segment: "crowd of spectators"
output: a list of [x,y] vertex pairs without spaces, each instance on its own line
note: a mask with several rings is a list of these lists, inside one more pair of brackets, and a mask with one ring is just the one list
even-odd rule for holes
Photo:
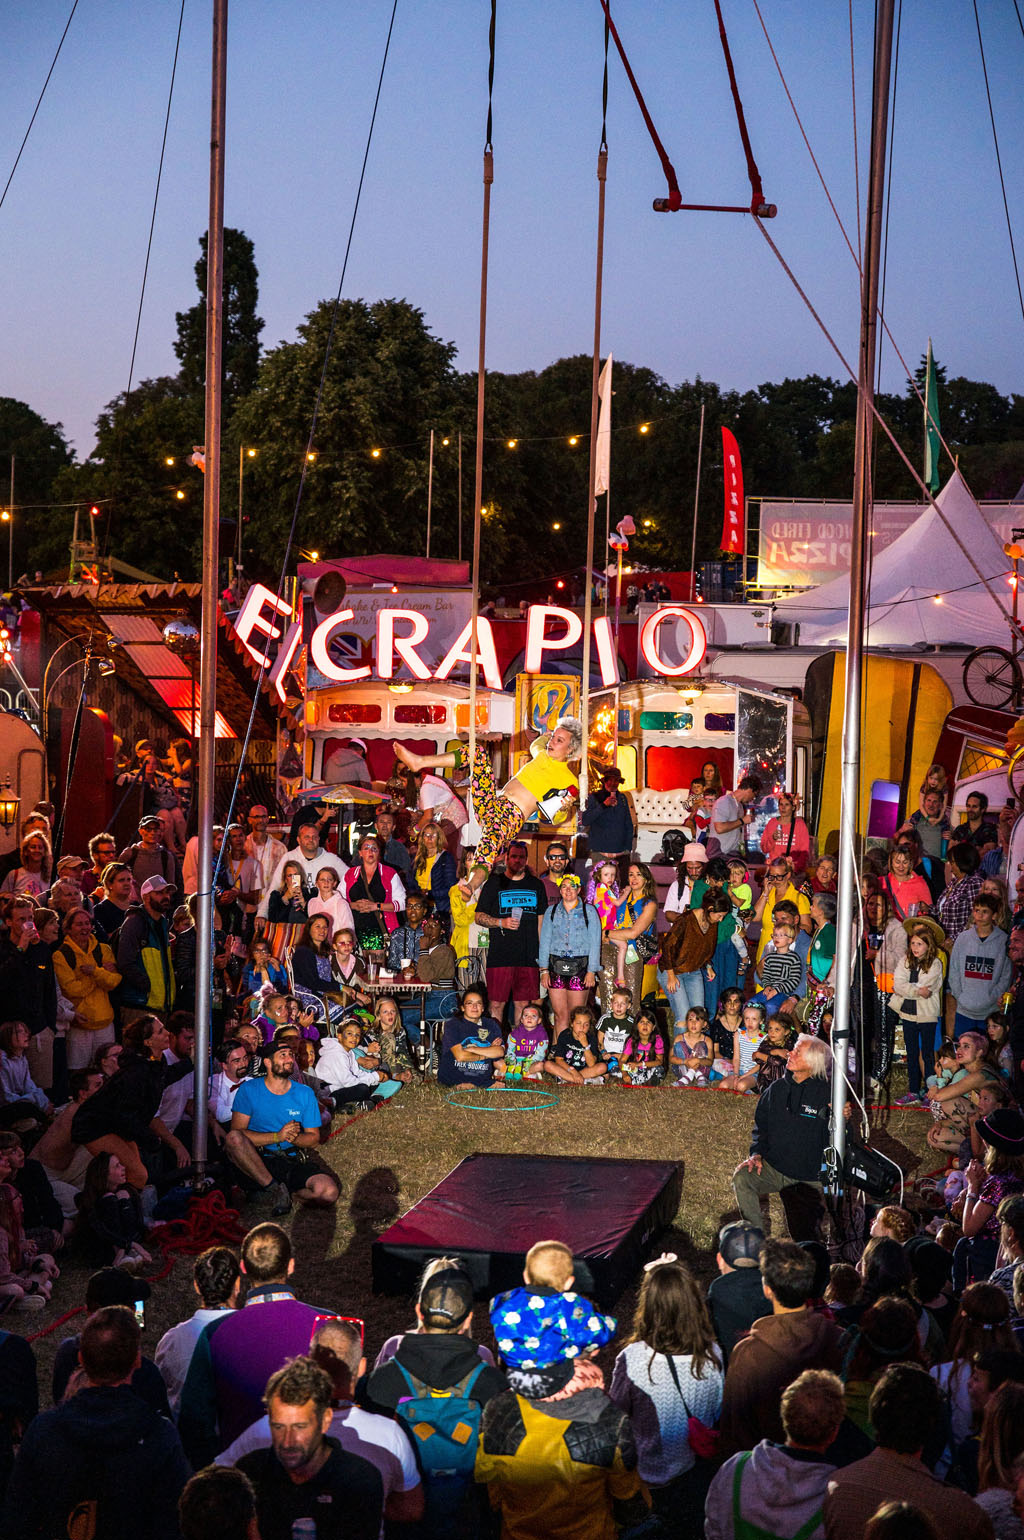
[[[45,1311],[65,1246],[97,1268],[81,1335],[59,1355],[52,1410],[38,1414],[33,1368],[17,1346],[7,1356],[26,1389],[0,1407],[0,1466],[10,1478],[3,1533],[48,1537],[78,1502],[105,1516],[98,1534],[230,1535],[232,1524],[263,1535],[362,1533],[556,1535],[848,1536],[951,1532],[1020,1540],[1017,1487],[1024,1479],[1024,1120],[1016,1106],[1022,1072],[1024,910],[1006,875],[1009,819],[990,820],[978,793],[953,829],[940,776],[930,773],[916,810],[886,848],[864,853],[849,1083],[865,1101],[885,1095],[902,1065],[901,1106],[928,1118],[928,1141],[949,1172],[931,1207],[882,1208],[860,1257],[831,1263],[822,1243],[822,1172],[831,1100],[837,866],[814,850],[795,795],[780,794],[755,849],[747,836],[762,789],[753,776],[727,791],[712,763],[691,789],[678,861],[640,861],[631,804],[611,770],[582,812],[592,854],[585,865],[555,839],[536,873],[520,840],[470,901],[457,885],[472,854],[446,782],[419,775],[354,838],[333,827],[330,808],[306,807],[277,838],[263,805],[214,836],[213,1072],[208,1076],[209,1164],[239,1204],[262,1189],[274,1215],[336,1203],[340,1184],[320,1151],[337,1113],[381,1107],[421,1072],[452,1088],[525,1083],[568,1089],[716,1091],[750,1096],[754,1136],[732,1182],[738,1215],[719,1236],[718,1275],[706,1291],[674,1256],[645,1272],[631,1329],[619,1329],[573,1289],[572,1258],[554,1241],[529,1257],[521,1298],[491,1302],[496,1355],[472,1340],[473,1288],[458,1258],[441,1259],[424,1277],[414,1330],[388,1342],[367,1374],[364,1325],[294,1298],[289,1237],[272,1222],[251,1230],[239,1258],[219,1247],[196,1263],[197,1311],[143,1360],[132,1306],[147,1286],[148,1230],[183,1194],[192,1162],[198,843],[185,837],[190,768],[180,745],[173,776],[140,744],[151,800],[128,847],[99,832],[82,855],[52,856],[52,808],[34,809],[0,872],[0,1310]],[[779,1195],[791,1240],[767,1237],[767,1199]]]

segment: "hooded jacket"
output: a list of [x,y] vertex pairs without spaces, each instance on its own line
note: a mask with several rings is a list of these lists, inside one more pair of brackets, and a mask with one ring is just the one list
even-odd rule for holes
[[177,1501],[190,1473],[175,1427],[140,1400],[128,1386],[86,1387],[69,1400],[33,1419],[25,1433],[8,1488],[0,1528],[6,1540],[48,1540],[52,1536],[71,1532],[71,1514],[76,1510],[104,1540],[178,1540]]
[[[780,1538],[793,1536],[822,1507],[834,1466],[810,1451],[794,1451],[765,1439],[756,1445],[744,1467],[741,1480],[740,1515],[744,1521]],[[736,1465],[741,1456],[735,1455],[716,1472],[707,1496],[705,1510],[705,1540],[735,1540],[733,1499]],[[823,1523],[811,1532],[812,1540],[819,1540],[824,1533]]]
[[814,1368],[840,1371],[848,1335],[836,1323],[811,1310],[767,1316],[754,1321],[748,1336],[737,1342],[730,1357],[724,1385],[721,1421],[723,1441],[727,1453],[750,1449],[764,1437],[780,1442],[784,1439],[780,1413],[781,1392],[806,1369]]
[[[444,1390],[459,1383],[481,1363],[477,1345],[471,1338],[458,1333],[431,1333],[409,1332],[401,1338],[393,1359],[384,1363],[370,1375],[366,1387],[367,1409],[387,1415],[393,1414],[398,1402],[409,1395],[407,1383],[396,1366],[396,1360],[415,1378],[436,1390]],[[474,1383],[470,1399],[484,1405],[493,1396],[507,1389],[505,1375],[486,1363],[483,1370]]]
[[168,922],[165,917],[153,918],[142,903],[128,908],[118,935],[116,967],[121,976],[120,1004],[132,1008],[146,1008],[161,1011],[173,1008],[176,988],[171,959]]
[[[114,1014],[110,996],[122,979],[116,969],[114,956],[109,946],[93,939],[87,953],[69,936],[56,948],[53,959],[56,978],[62,993],[76,1008],[76,1025],[96,1032],[112,1024]],[[82,963],[93,963],[93,973],[81,972]]]

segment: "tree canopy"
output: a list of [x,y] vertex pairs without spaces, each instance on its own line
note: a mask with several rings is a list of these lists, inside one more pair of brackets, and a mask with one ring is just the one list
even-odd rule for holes
[[[296,507],[295,550],[338,556],[380,553],[424,554],[427,548],[428,442],[434,429],[429,552],[446,557],[471,554],[477,378],[455,370],[455,345],[434,335],[421,311],[404,299],[322,301],[308,313],[293,339],[261,352],[254,245],[242,231],[226,229],[222,540],[224,559],[236,549],[240,450],[244,453],[243,560],[248,575],[275,578]],[[672,385],[644,365],[615,360],[613,385],[611,523],[630,513],[638,527],[631,554],[639,563],[674,570],[690,566],[701,408],[706,418],[695,546],[698,562],[717,555],[722,505],[721,427],[730,427],[741,445],[747,494],[847,500],[851,496],[856,396],[853,384],[814,374],[731,392],[701,378]],[[177,374],[144,381],[106,405],[97,422],[97,446],[85,462],[73,465],[59,424],[49,425],[22,403],[0,400],[0,456],[8,441],[19,457],[18,499],[69,505],[32,524],[31,563],[57,576],[66,567],[74,504],[98,504],[104,551],[163,577],[195,578],[200,564],[202,477],[186,460],[204,432],[206,235],[195,267],[198,301],[176,316]],[[488,374],[484,433],[483,568],[487,584],[504,590],[580,568],[585,556],[592,360],[578,354],[534,371]],[[937,362],[941,430],[979,498],[1009,498],[1024,480],[1024,395],[1003,396],[990,384],[954,375]],[[909,380],[904,394],[880,394],[877,406],[913,465],[922,461],[923,409]],[[886,436],[876,432],[875,496],[917,499],[919,489]],[[607,560],[602,506],[594,562]]]

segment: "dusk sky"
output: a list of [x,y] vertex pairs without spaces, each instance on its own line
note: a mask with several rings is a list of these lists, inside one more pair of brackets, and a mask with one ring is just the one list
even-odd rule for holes
[[[0,216],[0,390],[63,425],[80,458],[90,452],[97,412],[126,386],[179,9],[178,0],[82,0]],[[230,13],[226,219],[254,240],[266,347],[292,337],[305,312],[335,293],[391,7],[390,0],[236,3]],[[993,382],[1002,392],[1024,391],[1023,336],[971,5],[945,0],[904,4],[896,104],[886,312],[898,342],[913,366],[933,336],[936,356],[953,373]],[[488,367],[528,370],[591,349],[603,18],[598,0],[498,0]],[[654,369],[673,384],[699,375],[737,389],[813,371],[839,376],[841,367],[748,217],[651,212],[666,183],[614,49],[610,60],[609,151],[603,350]],[[403,297],[422,309],[433,333],[458,345],[460,368],[476,368],[488,0],[401,0],[345,289],[347,298]],[[744,203],[750,196],[711,0],[615,0],[612,11],[687,200]],[[811,166],[750,0],[725,0],[724,9],[748,123],[766,194],[780,209],[769,230],[852,361],[856,358],[857,275]],[[174,372],[174,312],[195,302],[193,268],[207,213],[211,4],[188,0],[135,379]],[[762,0],[762,11],[813,147],[851,234],[856,231],[847,6],[839,0]],[[0,189],[6,180],[70,9],[70,0],[5,1],[3,15],[5,101],[0,126]],[[1024,260],[1024,40],[1012,0],[982,0],[980,9],[1007,191]],[[854,0],[862,189],[869,137],[872,4]],[[903,370],[885,344],[883,386],[902,390]]]

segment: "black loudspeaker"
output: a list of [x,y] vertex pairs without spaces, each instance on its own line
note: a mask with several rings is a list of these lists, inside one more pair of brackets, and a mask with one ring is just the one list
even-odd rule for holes
[[346,581],[340,572],[328,571],[317,579],[313,592],[314,607],[321,616],[330,615],[342,606],[347,590]]

